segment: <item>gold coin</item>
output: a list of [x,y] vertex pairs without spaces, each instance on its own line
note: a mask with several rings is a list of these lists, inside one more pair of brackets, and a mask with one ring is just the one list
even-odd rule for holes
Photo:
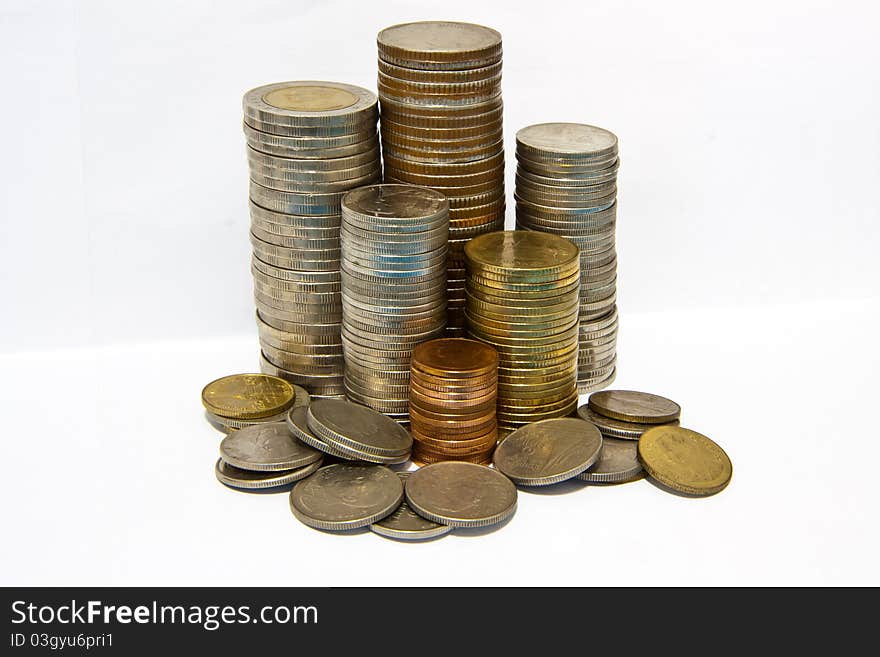
[[638,456],[646,472],[660,483],[676,491],[695,496],[708,496],[718,493],[727,486],[732,476],[732,464],[724,450],[709,438],[697,432],[680,427],[663,425],[652,428],[641,435],[638,445]]
[[238,374],[220,378],[206,385],[202,391],[202,401],[205,408],[210,412],[221,417],[242,420],[264,418],[282,413],[294,404],[295,394],[293,386],[283,379],[265,374]]
[[503,274],[511,272],[521,275],[529,273],[543,276],[556,272],[568,272],[579,269],[579,251],[577,246],[567,239],[551,234],[533,231],[499,231],[474,238],[465,247],[465,254],[469,264],[476,269]]

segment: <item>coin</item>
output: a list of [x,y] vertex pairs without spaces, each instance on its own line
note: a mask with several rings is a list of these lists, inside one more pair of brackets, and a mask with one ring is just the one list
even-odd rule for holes
[[307,421],[310,429],[319,437],[361,452],[374,453],[380,456],[397,456],[408,453],[412,446],[412,437],[394,421],[368,407],[345,401],[325,400],[318,400],[310,404],[307,413]]
[[354,463],[342,463],[325,466],[311,476],[295,485],[290,494],[290,506],[293,513],[301,522],[315,528],[330,531],[343,531],[367,526],[391,514],[400,504],[404,497],[403,486],[398,476],[391,470],[383,466]]
[[335,448],[314,434],[308,426],[307,415],[307,407],[292,408],[288,413],[286,423],[291,433],[299,440],[305,444],[319,451],[334,457],[346,460],[350,459],[348,454]]
[[[644,432],[656,425],[652,424],[628,422],[608,417],[595,412],[590,408],[588,404],[584,404],[577,409],[577,413],[582,419],[595,424],[602,434],[606,437],[611,437],[635,441],[639,439]],[[667,424],[674,425],[679,425],[678,419]]]
[[320,459],[321,453],[301,443],[295,439],[284,422],[276,422],[247,427],[228,435],[220,444],[220,453],[223,460],[228,464],[238,468],[253,471],[273,471],[292,470],[303,467]]
[[527,486],[540,486],[549,485],[570,479],[585,471],[598,460],[602,446],[602,436],[594,426],[574,418],[556,418],[529,424],[514,431],[503,440],[495,451],[494,458],[495,467],[515,483]]
[[212,426],[225,433],[236,431],[243,428],[258,425],[275,422],[284,421],[287,411],[285,411],[279,414],[262,418],[246,420],[239,420],[216,415],[206,410],[206,418]]
[[215,464],[215,476],[223,484],[233,488],[245,490],[253,490],[275,488],[285,486],[310,476],[317,471],[321,464],[321,458],[296,470],[270,471],[255,471],[240,469],[225,462],[221,457]]
[[642,467],[638,459],[637,445],[635,441],[603,437],[601,452],[598,461],[587,470],[577,475],[577,479],[593,483],[624,483],[641,477]]
[[623,421],[650,424],[664,424],[679,419],[681,410],[680,406],[673,401],[661,396],[643,392],[620,390],[606,390],[591,394],[587,404],[592,410],[605,416]]
[[421,516],[438,523],[455,527],[481,527],[503,522],[515,513],[517,501],[517,491],[512,482],[502,474],[490,468],[472,463],[447,461],[426,466],[412,473],[406,483],[406,499],[410,506]]
[[[445,535],[452,531],[452,527],[433,522],[422,517],[413,511],[404,499],[395,511],[390,515],[377,522],[370,525],[370,529],[375,533],[386,537],[401,540],[425,540]],[[405,488],[407,479],[410,473],[406,472],[397,472]]]
[[379,55],[382,60],[401,67],[448,70],[469,69],[490,66],[501,59],[501,34],[489,28],[469,23],[438,21],[425,21],[402,24],[383,29],[377,37]]
[[236,419],[256,419],[277,415],[293,405],[295,398],[295,392],[291,385],[282,379],[264,374],[238,374],[220,378],[206,385],[202,391],[202,403],[209,412],[222,417]]
[[724,450],[709,438],[695,431],[676,426],[661,425],[651,428],[642,435],[638,443],[638,457],[647,474],[665,486],[679,492],[696,496],[708,496],[718,493],[727,486],[732,476],[732,464]]

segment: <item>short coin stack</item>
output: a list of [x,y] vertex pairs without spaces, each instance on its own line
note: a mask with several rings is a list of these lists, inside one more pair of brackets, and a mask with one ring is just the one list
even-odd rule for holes
[[596,425],[605,438],[637,441],[646,430],[658,425],[678,425],[681,411],[680,406],[673,401],[661,396],[643,392],[623,390],[606,390],[593,393],[586,404],[577,409],[578,415],[583,419]]
[[615,237],[618,148],[616,135],[606,130],[588,125],[566,123],[548,123],[525,127],[517,133],[516,228],[556,234],[568,238],[579,246],[581,255],[580,324],[578,371],[578,390],[583,393],[607,386],[615,377],[617,321],[616,300],[616,260]]
[[465,272],[462,251],[465,241],[476,235],[503,229],[505,207],[501,85],[502,48],[500,34],[489,28],[467,23],[430,21],[398,25],[382,30],[377,37],[379,60],[378,86],[381,105],[381,130],[386,182],[403,182],[430,187],[447,195],[450,203],[448,294],[448,335],[464,335]]
[[561,237],[532,231],[502,231],[476,237],[466,245],[468,331],[471,337],[492,345],[499,355],[497,420],[500,430],[510,431],[534,421],[570,415],[577,405],[578,309],[579,300],[580,262],[577,245]]
[[345,392],[348,398],[384,413],[401,422],[408,422],[409,373],[412,350],[417,344],[443,335],[446,321],[446,300],[445,279],[449,214],[448,203],[443,195],[430,189],[407,185],[390,184],[368,186],[349,192],[342,200],[342,339],[345,358]]
[[309,394],[298,386],[293,385],[282,379],[264,374],[239,374],[226,376],[211,382],[203,388],[201,396],[207,419],[215,427],[227,433],[255,425],[283,421],[289,408],[300,405],[309,405]]
[[462,338],[444,338],[422,343],[414,349],[411,362],[410,393],[410,412],[411,430],[414,442],[413,461],[423,464],[447,460],[457,460],[485,463],[489,462],[497,440],[496,406],[497,390],[498,355],[492,347],[486,344]]
[[250,173],[251,240],[253,248],[252,268],[263,370],[304,386],[316,397],[342,395],[343,356],[340,336],[341,320],[340,277],[340,198],[348,190],[378,181],[381,174],[377,133],[377,97],[368,90],[345,84],[312,81],[279,83],[253,89],[244,95],[244,130],[247,138]]

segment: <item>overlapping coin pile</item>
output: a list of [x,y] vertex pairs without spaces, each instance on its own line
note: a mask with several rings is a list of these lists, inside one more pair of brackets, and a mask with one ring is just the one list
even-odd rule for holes
[[578,370],[578,390],[583,393],[607,386],[615,377],[617,322],[616,297],[616,258],[615,241],[617,174],[619,163],[617,138],[612,132],[592,126],[568,123],[547,123],[525,127],[517,133],[516,215],[518,228],[555,234],[569,239],[578,245],[581,255],[580,322]]
[[378,87],[381,104],[381,132],[386,182],[402,182],[430,187],[446,194],[450,203],[448,290],[448,335],[464,335],[465,273],[462,250],[465,242],[475,235],[503,229],[505,208],[501,83],[502,50],[500,34],[491,28],[465,23],[432,21],[398,25],[382,30],[377,37],[379,61]]
[[445,338],[422,343],[412,353],[410,385],[410,420],[414,445],[412,458],[415,462],[423,464],[446,460],[456,460],[489,463],[497,440],[496,410],[498,357],[492,346],[472,340],[461,338]]
[[659,425],[678,425],[681,410],[678,404],[673,401],[661,396],[636,391],[614,390],[607,390],[593,393],[586,404],[577,409],[578,415],[583,419],[597,426],[604,438],[637,441],[645,431]]
[[243,98],[244,124],[250,173],[251,240],[253,248],[252,268],[263,370],[305,387],[316,396],[336,396],[343,393],[343,355],[340,337],[342,308],[340,296],[340,200],[345,191],[380,180],[381,168],[377,134],[377,98],[373,93],[358,87],[339,83],[307,81],[272,84],[248,91]]
[[211,382],[203,388],[201,396],[207,419],[216,428],[227,433],[255,425],[284,421],[287,412],[290,408],[309,404],[309,394],[303,389],[282,379],[264,374],[243,374],[226,376]]
[[536,420],[570,415],[577,406],[578,309],[579,299],[580,261],[577,247],[570,241],[554,235],[529,231],[501,231],[473,238],[465,247],[467,271],[467,318],[469,336],[493,346],[499,354],[497,420],[501,431],[510,431]]
[[380,411],[401,422],[408,422],[410,356],[415,345],[443,334],[446,321],[445,278],[449,216],[448,203],[442,194],[430,189],[407,185],[388,184],[364,187],[348,193],[342,200],[342,337],[345,360],[345,391],[348,398]]

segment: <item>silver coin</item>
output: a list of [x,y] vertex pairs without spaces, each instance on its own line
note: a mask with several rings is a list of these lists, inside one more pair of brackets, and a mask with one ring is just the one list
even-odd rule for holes
[[398,507],[404,496],[402,482],[393,471],[383,466],[353,463],[341,463],[325,466],[295,486],[290,492],[290,506],[293,513],[303,523],[315,528],[330,531],[343,531],[367,526],[389,515]]
[[638,459],[637,449],[638,443],[635,441],[611,438],[604,438],[599,460],[588,470],[579,474],[577,478],[583,481],[594,483],[623,483],[639,478],[642,472],[642,466]]
[[[586,403],[577,409],[578,416],[583,419],[595,425],[604,436],[628,440],[637,441],[643,433],[656,424],[648,424],[627,422],[606,417],[594,412]],[[676,420],[665,424],[672,425],[678,425],[680,421]]]
[[585,124],[571,123],[544,123],[528,126],[519,130],[516,134],[517,151],[528,155],[531,159],[548,158],[555,158],[572,160],[593,159],[601,159],[618,151],[618,141],[616,136],[608,130]]
[[314,434],[308,426],[307,419],[307,407],[292,408],[287,414],[286,421],[288,427],[292,434],[299,440],[309,446],[326,454],[345,460],[349,459],[348,455],[336,449],[316,436]]
[[475,527],[486,526],[502,522],[514,515],[517,504],[517,491],[513,483],[501,473],[485,466],[463,462],[446,461],[426,466],[411,474],[407,481],[406,490],[406,501],[419,515],[438,523],[455,527]]
[[[406,541],[430,539],[445,535],[452,531],[453,527],[432,522],[420,516],[412,510],[404,499],[395,511],[384,519],[370,525],[370,529],[375,533],[385,537]],[[409,472],[397,472],[405,487]]]
[[285,422],[274,422],[247,427],[228,435],[220,444],[221,458],[228,464],[241,469],[255,471],[278,471],[298,469],[321,459],[321,453],[301,443],[292,435]]
[[284,421],[285,413],[287,412],[264,418],[244,420],[232,418],[226,418],[212,413],[206,410],[205,414],[210,424],[219,430],[227,433],[231,431],[236,431],[243,428],[268,423]]
[[494,466],[515,483],[528,486],[540,486],[549,485],[573,478],[593,465],[599,457],[602,445],[602,437],[598,429],[582,420],[573,418],[557,418],[539,421],[529,424],[513,432],[499,445],[494,454]]
[[225,463],[221,457],[215,464],[215,476],[223,484],[233,488],[248,490],[253,490],[282,487],[310,476],[318,470],[322,462],[320,458],[310,464],[295,470],[275,471],[267,472],[244,470]]
[[348,402],[321,400],[310,404],[307,416],[309,426],[315,434],[322,438],[358,451],[392,457],[408,453],[412,446],[412,437],[389,418],[369,408]]

